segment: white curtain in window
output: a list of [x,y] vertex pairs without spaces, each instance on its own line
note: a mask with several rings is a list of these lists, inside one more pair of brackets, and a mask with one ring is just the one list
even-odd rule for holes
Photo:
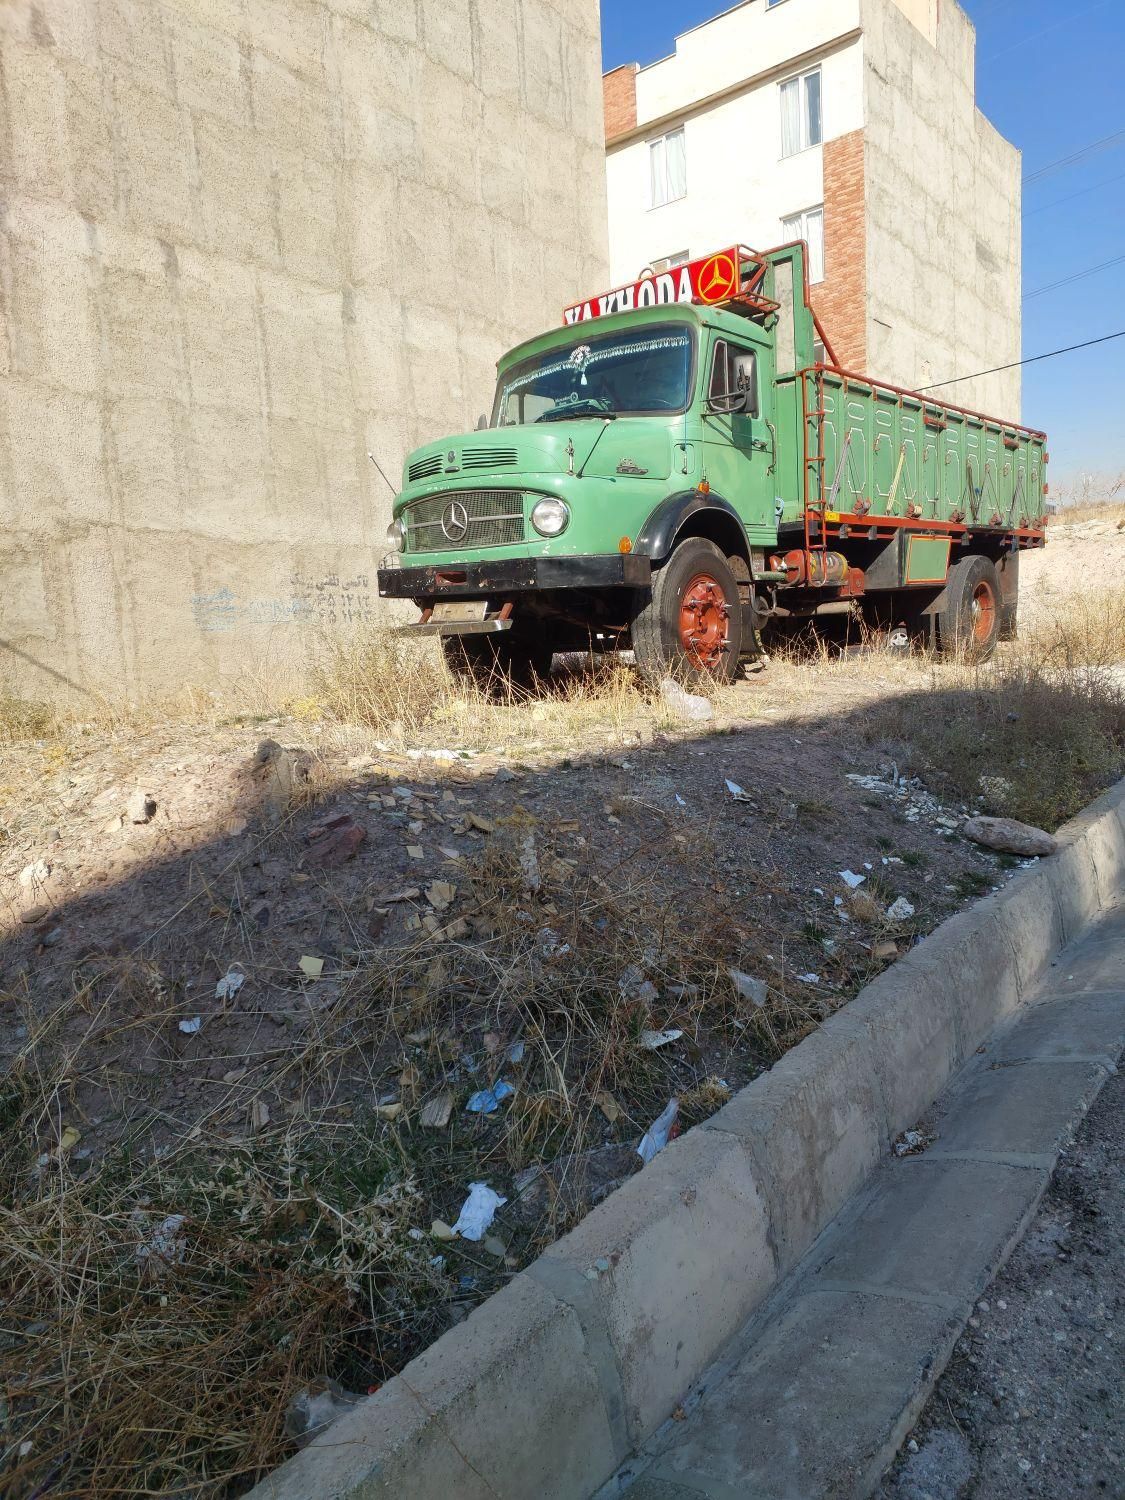
[[801,149],[800,108],[801,100],[799,79],[793,79],[782,84],[780,88],[782,119],[782,156],[793,155]]
[[805,222],[804,236],[808,244],[809,258],[809,277],[811,282],[819,282],[825,279],[824,232],[824,222],[823,209],[813,209],[804,214]]
[[656,207],[666,202],[665,143],[663,137],[662,139],[650,143],[651,206]]
[[684,197],[687,192],[686,145],[684,131],[682,128],[668,134],[665,139],[666,145],[667,177],[667,196],[665,201],[672,201]]

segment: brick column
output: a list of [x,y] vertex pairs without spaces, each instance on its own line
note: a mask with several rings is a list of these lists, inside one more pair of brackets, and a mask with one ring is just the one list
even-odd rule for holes
[[634,62],[619,67],[603,75],[603,98],[605,129],[605,138],[607,143],[635,128],[637,123],[636,80],[638,65]]
[[866,362],[866,237],[864,135],[862,129],[824,143],[823,150],[824,192],[825,282],[811,288],[811,302],[832,343],[838,360],[843,367],[862,372]]

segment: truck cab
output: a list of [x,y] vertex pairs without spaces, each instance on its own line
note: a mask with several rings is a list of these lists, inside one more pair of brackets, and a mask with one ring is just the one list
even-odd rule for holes
[[[414,600],[422,615],[407,631],[440,636],[451,666],[474,677],[525,681],[547,671],[555,651],[631,649],[644,675],[730,678],[772,617],[862,599],[866,592],[864,563],[900,546],[897,495],[868,496],[874,460],[857,485],[844,373],[817,357],[828,344],[809,306],[802,244],[759,255],[738,247],[567,308],[562,327],[520,345],[502,358],[488,427],[426,445],[408,456],[388,535],[394,550],[378,573],[381,596]],[[913,493],[925,482],[923,457],[908,437],[867,425],[855,453],[894,440],[914,455]],[[864,538],[830,520],[846,497],[864,520]],[[910,590],[909,570],[884,567],[882,592]],[[933,536],[941,496],[913,529]],[[958,522],[939,523],[947,563]],[[860,381],[865,413],[876,399],[876,383]],[[828,448],[844,456],[840,475],[827,473]],[[998,556],[1012,538],[994,537]],[[935,404],[910,396],[922,412]],[[997,575],[995,608],[1003,603]]]

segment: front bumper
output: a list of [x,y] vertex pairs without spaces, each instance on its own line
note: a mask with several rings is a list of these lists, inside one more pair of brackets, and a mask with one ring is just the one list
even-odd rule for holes
[[380,597],[419,599],[493,597],[525,591],[647,587],[651,578],[651,559],[631,554],[614,554],[605,556],[517,558],[483,562],[378,569],[378,590]]

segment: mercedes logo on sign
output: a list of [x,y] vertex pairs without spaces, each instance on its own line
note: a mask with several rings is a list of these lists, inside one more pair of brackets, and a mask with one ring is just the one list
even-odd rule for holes
[[463,540],[467,533],[469,522],[467,511],[464,505],[458,501],[452,501],[444,510],[441,521],[442,532],[449,541],[456,542]]

